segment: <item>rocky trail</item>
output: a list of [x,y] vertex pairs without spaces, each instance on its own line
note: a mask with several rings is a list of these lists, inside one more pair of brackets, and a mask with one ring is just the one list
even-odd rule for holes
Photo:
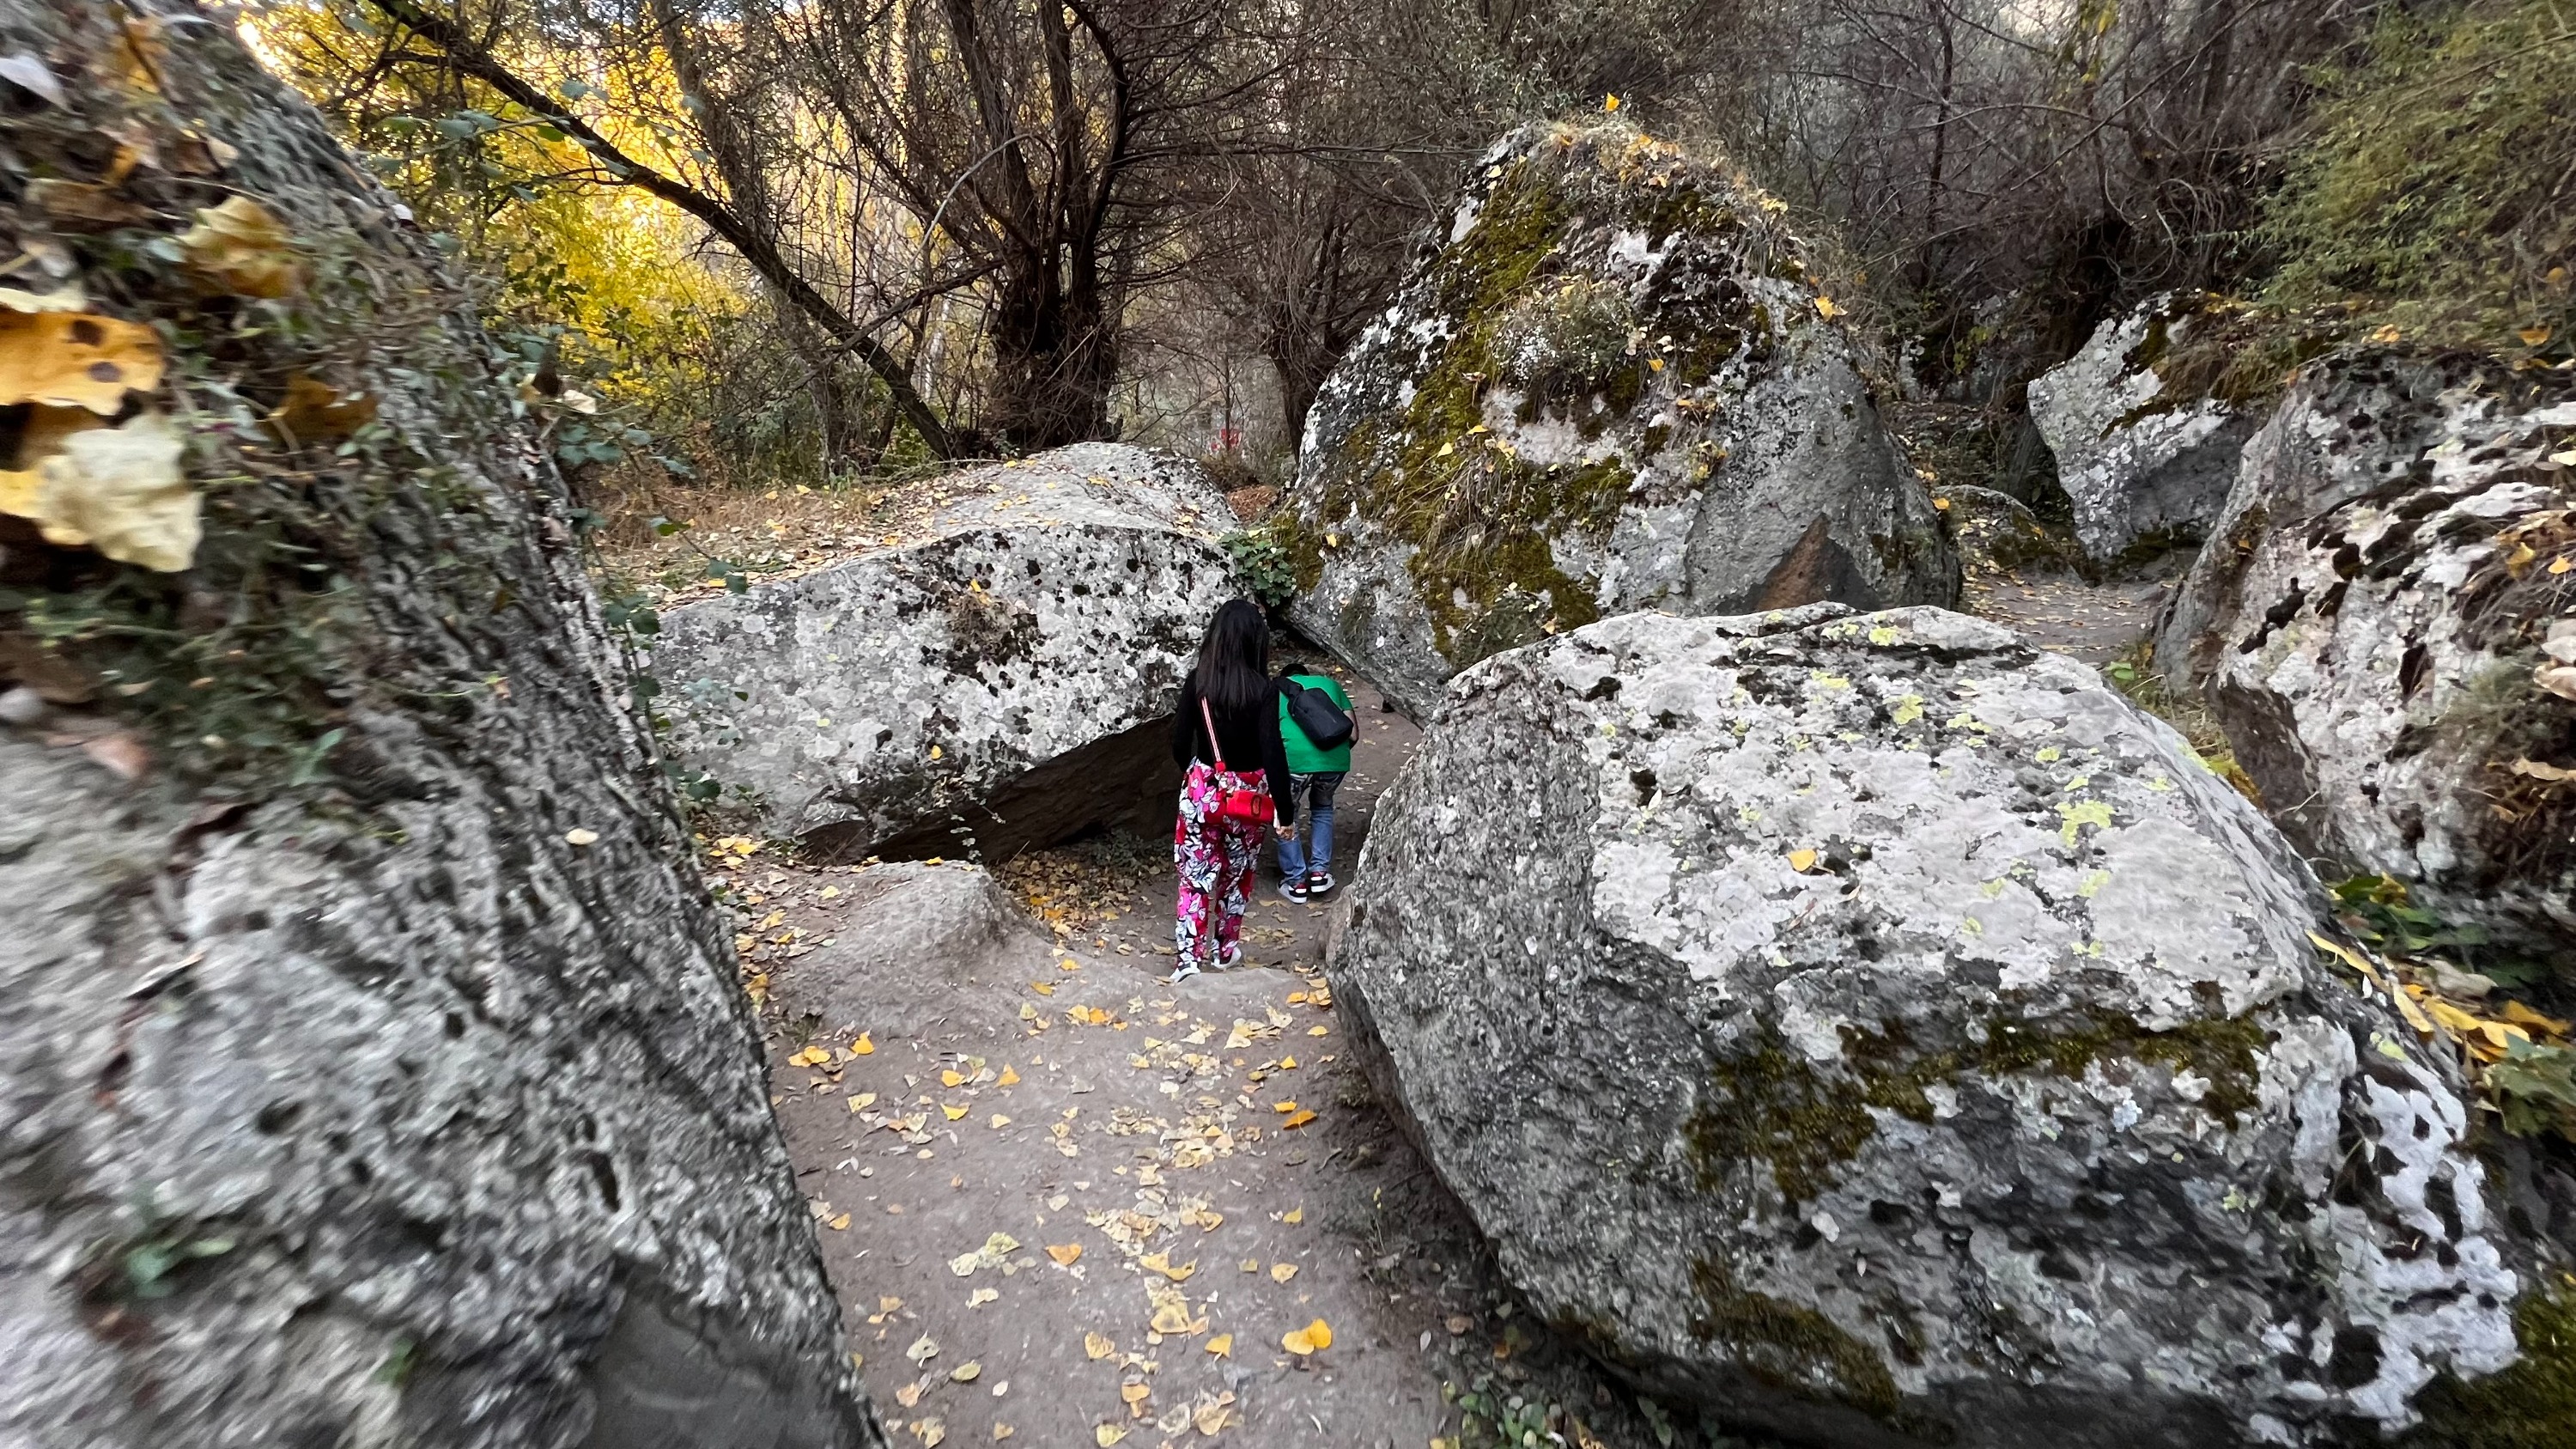
[[2151,639],[2155,621],[2179,580],[2171,565],[2094,583],[2070,572],[2024,569],[1980,576],[1971,570],[1962,589],[1961,611],[2005,623],[2041,647],[2101,667],[2133,654]]
[[[1471,1227],[1368,1092],[1320,974],[1330,903],[1287,903],[1266,865],[1238,969],[1170,985],[1169,863],[1160,841],[1094,841],[984,866],[946,861],[811,868],[739,840],[716,880],[742,918],[745,971],[764,1003],[773,1097],[870,1392],[900,1444],[1425,1446],[1460,1433],[1462,1394],[1543,1426],[1549,1402],[1575,1406],[1565,1443],[1654,1445],[1675,1429],[1521,1314]],[[1421,737],[1365,684],[1340,671],[1360,711],[1362,748],[1337,801],[1336,867],[1346,880],[1377,797]]]

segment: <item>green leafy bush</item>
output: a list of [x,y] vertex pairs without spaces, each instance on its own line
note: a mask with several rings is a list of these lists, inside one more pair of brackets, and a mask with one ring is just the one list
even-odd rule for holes
[[1265,527],[1233,532],[1221,540],[1221,545],[1233,565],[1236,579],[1245,594],[1268,608],[1279,607],[1295,594],[1296,586],[1293,563],[1286,542],[1273,528]]
[[2285,183],[2268,205],[2259,235],[2281,262],[2262,299],[2273,309],[2310,311],[2310,321],[2352,337],[2479,349],[2506,355],[2566,355],[2576,335],[2576,191],[2568,167],[2576,152],[2576,14],[2557,0],[2474,0],[2449,8],[2388,7],[2359,62],[2313,74],[2320,93],[2309,138],[2289,156]]

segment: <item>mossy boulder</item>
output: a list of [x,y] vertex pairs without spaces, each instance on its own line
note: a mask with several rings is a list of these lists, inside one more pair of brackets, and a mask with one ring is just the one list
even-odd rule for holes
[[2201,542],[2228,497],[2240,453],[2256,422],[2245,410],[2199,386],[2186,348],[2196,334],[2212,329],[2217,302],[2199,293],[2165,295],[2100,326],[2074,357],[2028,384],[2030,416],[2057,459],[2058,478],[2072,506],[2075,536],[2088,557],[2099,562]]
[[1776,202],[1724,167],[1619,125],[1528,127],[1503,140],[1477,167],[1430,253],[1324,386],[1310,415],[1298,479],[1282,502],[1299,567],[1295,622],[1374,678],[1400,706],[1427,709],[1450,674],[1486,656],[1632,608],[1722,613],[1829,599],[1867,606],[1954,600],[1959,570],[1928,496],[1885,429],[1854,363],[1854,349]]
[[2204,692],[2234,751],[2289,834],[2311,856],[2406,883],[2416,901],[2454,923],[2484,928],[2509,955],[2576,961],[2576,644],[2576,380],[2563,373],[2372,350],[2312,364],[2246,448],[2240,479],[2158,642],[2165,677]]
[[1487,660],[1461,675],[1375,818],[1327,968],[1371,1076],[1538,1311],[1655,1392],[1689,1400],[1731,1425],[1814,1445],[2185,1446],[2370,1442],[2418,1424],[2421,1393],[2561,1382],[2567,1348],[2522,1338],[2516,1316],[2559,1281],[2549,1209],[2486,1162],[2454,1067],[2312,946],[2320,892],[2284,838],[2170,731],[2070,659],[2034,650],[2002,627],[1928,607],[1860,615],[1830,604],[1747,618],[1626,615]]

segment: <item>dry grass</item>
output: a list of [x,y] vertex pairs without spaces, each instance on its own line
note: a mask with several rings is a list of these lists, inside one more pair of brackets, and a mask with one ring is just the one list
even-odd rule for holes
[[[658,599],[722,592],[726,566],[748,578],[786,578],[878,549],[914,542],[927,534],[930,515],[957,500],[995,492],[999,481],[970,479],[971,462],[942,466],[937,472],[864,480],[844,488],[709,488],[666,485],[637,489],[602,501],[609,520],[599,535],[601,566],[612,581]],[[655,527],[661,519],[684,526],[666,536]]]

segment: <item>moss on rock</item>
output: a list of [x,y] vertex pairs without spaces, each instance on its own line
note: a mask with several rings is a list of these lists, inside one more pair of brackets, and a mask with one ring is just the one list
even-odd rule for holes
[[1901,1028],[1879,1033],[1844,1027],[1845,1065],[1822,1068],[1791,1048],[1775,1029],[1763,1029],[1746,1053],[1711,1065],[1711,1096],[1696,1109],[1685,1131],[1702,1183],[1712,1189],[1723,1183],[1729,1166],[1749,1159],[1766,1162],[1782,1195],[1793,1202],[1813,1201],[1832,1185],[1835,1166],[1856,1158],[1877,1130],[1872,1108],[1927,1122],[1934,1116],[1927,1088],[1958,1084],[1962,1078],[2046,1074],[2077,1082],[2097,1060],[2127,1060],[2190,1072],[2209,1083],[2200,1100],[2206,1111],[2232,1124],[2257,1105],[2258,1054],[2269,1038],[2260,1024],[2243,1018],[2194,1021],[2160,1033],[2127,1018],[2098,1012],[2066,1026],[1997,1019],[1985,1025],[1985,1040],[1918,1054]]
[[2562,1449],[2576,1442],[2576,1278],[2560,1273],[2558,1285],[2527,1295],[2515,1310],[2515,1335],[2522,1357],[2504,1371],[2469,1382],[2447,1374],[2425,1389],[2416,1402],[2425,1422],[2402,1442],[2414,1449]]

